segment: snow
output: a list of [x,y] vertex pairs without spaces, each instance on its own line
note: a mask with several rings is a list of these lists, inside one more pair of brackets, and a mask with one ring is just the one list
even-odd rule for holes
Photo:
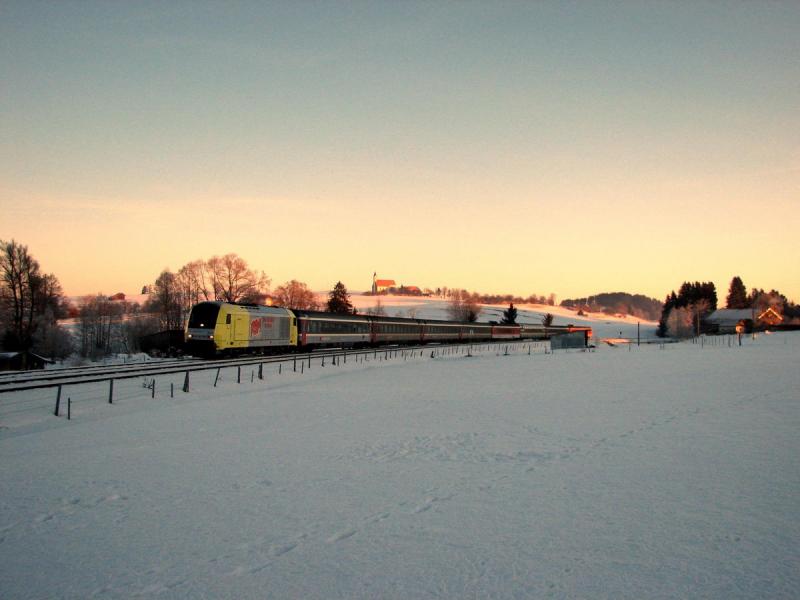
[[[517,321],[521,323],[540,323],[543,316],[548,313],[554,316],[553,325],[580,325],[592,327],[596,337],[637,338],[637,323],[640,323],[640,334],[642,338],[654,338],[657,323],[628,316],[607,315],[600,313],[590,313],[579,317],[576,312],[565,307],[534,304],[514,304],[518,311]],[[379,299],[387,316],[409,317],[412,310],[417,318],[450,320],[447,310],[450,304],[449,300],[431,297],[384,295],[375,296],[359,295],[351,295],[351,303],[362,313],[375,306]],[[508,305],[481,305],[482,311],[478,318],[478,322],[500,321]],[[327,298],[318,294],[318,301],[322,303]]]
[[460,354],[374,359],[321,368],[318,356],[304,374],[269,367],[266,380],[238,384],[230,371],[214,389],[212,372],[193,376],[191,393],[168,397],[169,378],[158,378],[156,400],[138,381],[118,382],[115,405],[105,403],[103,388],[72,387],[73,421],[46,415],[53,394],[33,391],[26,397],[0,397],[0,402],[41,402],[41,418],[0,411],[0,595],[5,598],[573,598],[792,598],[800,585],[800,471],[797,466],[800,418],[800,335],[787,333],[745,339],[742,347],[725,343],[600,347],[595,352],[544,353],[543,345],[512,347],[509,355],[486,349],[469,358]]

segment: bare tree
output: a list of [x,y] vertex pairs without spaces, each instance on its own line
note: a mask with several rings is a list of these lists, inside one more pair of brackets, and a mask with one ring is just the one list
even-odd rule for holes
[[157,313],[160,327],[165,330],[183,329],[184,313],[182,303],[182,293],[178,276],[165,269],[156,280],[147,303],[147,312]]
[[688,307],[681,307],[679,308],[673,308],[669,313],[667,320],[667,333],[670,337],[679,338],[683,338],[692,337],[695,329],[695,315],[693,310]]
[[28,252],[27,246],[22,245],[13,240],[10,242],[0,241],[0,298],[2,303],[3,323],[5,327],[4,346],[16,349],[30,349],[34,317],[34,289],[39,278],[39,264]]
[[319,308],[314,294],[305,283],[293,279],[276,288],[273,294],[274,300],[278,305],[288,308],[302,310],[316,310]]
[[94,296],[88,296],[83,299],[79,317],[79,330],[80,352],[82,356],[96,358],[110,354],[115,349],[125,349],[120,326],[125,306],[121,303],[110,301],[105,295],[99,294]]
[[208,260],[207,264],[211,275],[211,282],[213,287],[215,299],[230,302],[256,302],[260,300],[268,288],[270,281],[264,273],[251,270],[244,259],[235,254],[231,253],[221,257],[215,256]]
[[195,260],[183,266],[177,273],[178,284],[181,291],[182,299],[182,303],[190,306],[199,302],[213,300],[214,298],[214,289],[212,283],[212,275],[206,261],[200,260]]
[[60,284],[54,275],[40,273],[39,263],[29,254],[27,246],[20,244],[15,241],[7,242],[0,240],[0,328],[2,329],[3,345],[6,349],[27,350],[33,347],[37,341],[35,334],[39,327],[57,328],[56,321],[65,306]]
[[41,320],[33,335],[33,347],[36,352],[42,355],[55,359],[63,359],[69,356],[74,350],[74,344],[73,337],[67,329],[58,325],[56,320],[47,318]]
[[121,326],[121,333],[122,345],[130,352],[136,352],[140,351],[140,340],[144,336],[158,332],[161,327],[157,318],[149,315],[137,315],[124,321]]
[[554,315],[550,313],[546,313],[541,319],[542,325],[545,327],[549,327],[553,324],[554,316]]
[[380,298],[381,297],[377,297],[375,305],[374,305],[366,310],[366,315],[377,316],[387,316],[387,314]]
[[447,310],[451,320],[463,322],[475,322],[480,314],[482,309],[478,303],[478,299],[476,294],[471,294],[465,290],[450,290],[451,300]]

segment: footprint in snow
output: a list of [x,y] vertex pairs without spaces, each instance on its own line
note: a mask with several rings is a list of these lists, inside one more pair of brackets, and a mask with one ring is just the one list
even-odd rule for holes
[[271,556],[276,557],[286,554],[291,551],[295,548],[297,544],[293,543],[288,543],[286,544],[274,545],[270,547],[270,551],[269,552]]
[[35,522],[37,523],[41,523],[49,521],[54,519],[56,515],[51,513],[50,514],[46,514],[40,515],[35,518]]
[[335,543],[351,537],[358,532],[354,529],[350,529],[338,533],[333,535],[326,540],[327,543]]
[[390,516],[390,512],[382,512],[367,518],[365,521],[367,523],[375,523],[384,520]]

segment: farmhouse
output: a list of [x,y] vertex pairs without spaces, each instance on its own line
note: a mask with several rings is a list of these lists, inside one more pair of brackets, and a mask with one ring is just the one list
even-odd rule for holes
[[722,309],[715,311],[705,320],[720,333],[748,333],[756,329],[761,329],[780,324],[783,320],[780,314],[772,308],[768,308],[760,313],[754,308],[746,309]]

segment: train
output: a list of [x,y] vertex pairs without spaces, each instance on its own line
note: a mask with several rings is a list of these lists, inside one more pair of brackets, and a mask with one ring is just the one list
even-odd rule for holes
[[345,314],[290,309],[281,307],[215,301],[199,302],[192,307],[185,332],[186,349],[189,354],[206,357],[235,355],[247,353],[272,353],[296,351],[308,351],[319,348],[359,348],[394,344],[399,345],[463,342],[480,342],[504,340],[544,340],[560,334],[581,332],[587,346],[592,335],[592,328],[576,326],[545,326],[541,324],[523,324],[473,323],[369,315]]

